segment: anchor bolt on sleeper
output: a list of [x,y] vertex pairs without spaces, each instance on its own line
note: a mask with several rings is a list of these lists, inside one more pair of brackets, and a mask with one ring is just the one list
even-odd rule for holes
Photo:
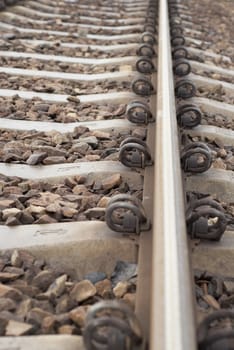
[[110,229],[117,232],[126,233],[131,233],[140,234],[141,231],[148,231],[151,226],[150,222],[147,218],[144,208],[140,200],[137,198],[127,194],[120,194],[111,198],[106,209],[105,218],[106,223]]
[[170,30],[170,31],[172,37],[176,36],[184,34],[183,33],[183,28],[177,25],[173,25]]
[[155,90],[151,80],[146,77],[142,75],[135,78],[132,82],[132,91],[138,95],[145,96],[149,96],[153,94],[154,94]]
[[146,43],[142,44],[141,44],[137,50],[137,54],[138,56],[142,56],[146,57],[151,58],[155,56],[155,50],[154,50],[153,46],[150,45]]
[[198,328],[198,350],[233,350],[234,338],[234,326],[233,328],[234,320],[234,310],[218,310],[213,312],[205,318],[201,323]]
[[194,97],[196,93],[196,88],[194,84],[189,80],[180,79],[176,84],[175,89],[175,93],[176,97],[185,99],[188,98]]
[[189,235],[193,238],[212,240],[216,241],[220,240],[222,236],[226,229],[227,224],[227,220],[223,209],[221,205],[216,201],[208,198],[198,200],[190,202],[188,208],[186,212],[186,216],[187,230]]
[[148,74],[150,74],[154,72],[155,71],[155,67],[153,63],[150,58],[144,56],[137,59],[136,64],[136,68],[139,73]]
[[177,109],[177,121],[179,126],[183,128],[192,128],[197,126],[201,123],[202,115],[201,110],[196,105],[190,104],[186,104],[179,106]]
[[144,32],[149,32],[154,34],[156,33],[156,29],[155,25],[150,23],[146,23],[144,26]]
[[143,32],[142,36],[141,37],[141,41],[142,43],[146,43],[153,46],[154,45],[156,44],[156,40],[155,35],[154,35],[150,32]]
[[174,62],[173,67],[174,74],[180,77],[187,75],[191,72],[191,67],[189,62],[183,59],[179,59]]
[[183,46],[177,46],[173,49],[172,54],[173,59],[178,60],[176,59],[188,58],[188,53],[187,49]]
[[209,148],[205,143],[199,142],[193,142],[184,147],[181,153],[181,164],[182,168],[185,172],[194,173],[202,173],[206,171],[211,167],[212,161],[211,152]]
[[122,301],[112,300],[98,302],[91,306],[87,315],[83,335],[84,343],[87,350],[132,350],[130,349],[140,350],[143,340],[143,334],[139,323],[135,315],[128,305]]
[[120,144],[119,159],[122,164],[128,167],[131,167],[144,168],[153,164],[152,157],[151,159],[150,151],[146,143],[140,139],[135,137],[128,137]]
[[176,36],[172,36],[171,41],[171,45],[174,47],[179,46],[181,46],[185,45],[185,38],[181,35],[174,35]]
[[126,110],[126,114],[129,121],[133,123],[140,124],[147,124],[154,121],[155,119],[152,114],[148,105],[148,104],[141,101],[133,101],[129,103]]

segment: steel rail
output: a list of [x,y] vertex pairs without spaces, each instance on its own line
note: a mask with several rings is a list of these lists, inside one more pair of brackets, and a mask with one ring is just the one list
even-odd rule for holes
[[152,280],[151,334],[150,339],[150,349],[155,350],[196,350],[194,307],[190,266],[184,214],[184,198],[180,165],[179,148],[176,118],[174,91],[169,30],[168,8],[167,0],[160,0],[159,7],[158,65],[157,100],[157,110],[155,160],[156,167],[155,172],[155,184],[153,242]]

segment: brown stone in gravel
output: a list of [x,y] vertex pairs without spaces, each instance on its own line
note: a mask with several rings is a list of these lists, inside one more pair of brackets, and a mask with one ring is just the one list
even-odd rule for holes
[[25,273],[23,268],[20,268],[12,266],[7,266],[4,268],[4,272],[7,272],[13,274],[17,274],[19,276],[23,276],[24,274]]
[[68,207],[63,207],[61,210],[61,212],[64,217],[71,218],[76,214],[79,212],[75,209]]
[[51,106],[50,104],[48,111],[48,115],[55,115],[60,111],[60,107],[56,104],[52,104]]
[[8,163],[12,161],[20,161],[21,159],[21,157],[14,153],[9,153],[11,152],[4,154],[3,159],[4,162]]
[[55,202],[56,203],[53,203],[49,205],[45,208],[47,212],[52,213],[60,213],[61,209],[61,207],[59,203]]
[[96,293],[96,289],[94,285],[88,280],[83,280],[83,281],[76,283],[72,289],[70,293],[70,297],[75,300],[75,301],[80,302],[84,301],[91,297],[93,297]]
[[31,147],[34,149],[38,151],[45,152],[47,153],[47,156],[66,156],[67,152],[63,150],[59,149],[56,148],[52,146],[48,146],[48,145],[46,146],[42,145],[44,146],[39,145],[41,146],[37,146]]
[[47,270],[42,270],[44,271],[40,271],[34,278],[33,277],[32,284],[37,287],[43,292],[47,290],[48,288],[53,282],[55,278],[55,274],[51,271]]
[[55,332],[55,326],[59,324],[58,323],[55,318],[54,316],[48,316],[44,318],[41,325],[42,333],[45,334],[54,334]]
[[104,216],[105,214],[105,208],[95,207],[93,208],[87,209],[84,213],[87,218],[90,219],[98,219]]
[[14,320],[20,322],[22,321],[21,317],[20,317],[12,312],[8,311],[1,311],[0,314],[0,322],[1,324],[1,320],[7,320],[5,321]]
[[76,302],[70,298],[68,294],[63,294],[59,299],[57,302],[56,308],[55,310],[57,314],[63,313],[68,311],[72,309],[72,308],[76,306]]
[[28,268],[29,266],[30,268],[33,263],[34,263],[35,259],[33,255],[27,251],[25,250],[19,249],[21,250],[18,250],[19,255],[21,259],[23,262],[23,266]]
[[126,109],[126,105],[122,104],[119,106],[118,107],[113,113],[114,116],[119,116],[125,113]]
[[40,290],[36,287],[26,284],[27,283],[23,284],[19,283],[19,281],[17,281],[11,286],[13,287],[20,291],[22,294],[31,297],[35,297],[39,292],[40,294]]
[[0,336],[4,336],[5,334],[5,329],[7,325],[8,321],[9,320],[7,320],[3,317],[0,316]]
[[48,157],[43,160],[43,164],[46,165],[58,164],[62,163],[66,163],[66,158],[63,156],[52,156]]
[[110,197],[103,196],[99,201],[97,205],[97,207],[106,208],[110,200]]
[[16,315],[20,316],[23,319],[25,319],[28,313],[33,306],[33,303],[31,298],[30,298],[23,300],[18,306],[16,311]]
[[50,316],[52,316],[51,313],[45,311],[39,308],[34,308],[30,310],[27,316],[27,322],[38,325],[41,325],[44,318]]
[[67,99],[67,101],[76,103],[80,103],[80,99],[78,97],[72,96],[68,96]]
[[21,274],[14,273],[4,272],[0,272],[0,282],[8,282],[16,280],[20,275],[21,277]]
[[224,148],[220,148],[222,149],[218,150],[217,155],[222,158],[225,158],[227,156],[227,152]]
[[92,135],[99,139],[104,139],[102,140],[109,139],[110,139],[110,133],[104,132],[105,131],[96,130],[92,132]]
[[4,259],[0,258],[0,271],[2,271],[4,269],[6,262]]
[[28,210],[24,210],[21,212],[20,221],[23,224],[32,224],[34,221],[34,217],[28,212],[26,211]]
[[71,152],[80,153],[78,154],[84,155],[86,154],[90,147],[89,147],[88,143],[84,142],[81,142],[74,144],[71,149]]
[[229,295],[234,293],[234,281],[224,281],[223,283],[226,293]]
[[131,306],[133,310],[135,307],[136,297],[136,293],[126,293],[123,298],[123,300],[129,304],[129,306]]
[[23,296],[21,292],[12,287],[8,286],[5,285],[0,283],[0,298],[3,297],[12,299],[16,301],[17,301],[21,300]]
[[76,195],[85,195],[90,194],[90,193],[85,185],[81,184],[79,184],[75,186],[72,190],[72,192]]
[[22,195],[22,191],[21,188],[20,188],[17,186],[8,186],[4,188],[3,193],[5,195],[15,195],[17,194]]
[[[40,295],[40,297],[41,299],[48,298],[48,299],[52,297],[58,297],[64,292],[66,287],[67,275],[65,274],[57,278],[56,279],[52,284],[51,284],[46,292]],[[38,297],[39,299],[39,294]]]
[[40,163],[47,157],[47,153],[46,152],[42,152],[40,153],[35,153],[30,156],[27,160],[26,163],[29,165],[35,165]]
[[122,180],[120,174],[116,174],[109,176],[103,179],[102,182],[102,186],[104,190],[109,190],[120,185]]
[[28,334],[34,329],[34,326],[30,324],[22,322],[18,322],[13,320],[10,320],[7,325],[6,327],[5,334],[7,336],[20,336]]
[[35,220],[35,224],[43,224],[56,223],[57,221],[57,220],[46,214],[42,215],[36,222]]
[[86,155],[85,158],[87,161],[97,161],[101,159],[102,158],[98,155],[88,154],[90,155]]
[[138,127],[139,128],[134,129],[132,133],[132,137],[136,137],[142,140],[144,140],[146,138],[146,134],[147,130],[146,128],[142,128]]
[[224,161],[220,158],[218,158],[214,160],[212,164],[212,167],[220,169],[226,169],[226,165]]
[[49,110],[51,106],[49,104],[43,103],[37,103],[39,104],[35,104],[32,109],[33,111],[37,111],[48,112],[48,110]]
[[13,299],[7,298],[0,298],[0,312],[3,311],[11,311],[15,310],[17,306],[15,302],[15,301],[11,300]]
[[38,300],[38,294],[36,297],[37,299],[32,299],[33,304],[32,308],[36,308],[35,307],[43,310],[48,312],[52,314],[54,312],[53,303],[48,300]]
[[48,206],[48,205],[53,203],[57,200],[61,199],[60,195],[59,195],[55,193],[48,192],[46,191],[47,192],[34,193],[41,196],[37,198],[30,198],[28,201],[31,205],[44,207]]
[[106,279],[103,280],[98,282],[95,285],[97,292],[97,294],[101,296],[102,298],[107,299],[108,299],[113,295],[112,290],[112,285],[110,280]]
[[41,215],[45,214],[45,208],[43,206],[39,206],[30,204],[30,205],[27,209],[28,212],[32,214],[39,215]]
[[61,334],[65,334],[70,335],[78,333],[76,331],[76,327],[72,325],[63,325],[64,326],[60,326],[58,329],[58,333]]
[[65,179],[65,185],[71,188],[75,187],[77,184],[77,183],[73,178],[69,177],[68,177],[66,178]]
[[7,226],[14,226],[19,225],[22,223],[15,217],[8,217],[8,218],[5,223]]
[[1,199],[0,202],[0,210],[8,209],[9,208],[14,206],[15,202],[15,200],[9,199]]
[[84,327],[86,317],[87,313],[87,306],[80,306],[70,311],[69,314],[70,319],[77,325],[80,327]]
[[69,313],[67,312],[57,315],[54,315],[55,318],[57,322],[61,325],[63,325],[69,323],[70,319],[69,318]]
[[84,184],[85,183],[87,179],[86,176],[82,175],[78,175],[74,177],[74,178],[78,185],[79,184]]

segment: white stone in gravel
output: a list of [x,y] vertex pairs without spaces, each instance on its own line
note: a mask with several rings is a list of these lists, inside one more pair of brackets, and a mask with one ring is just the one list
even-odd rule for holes
[[10,320],[7,325],[6,330],[6,336],[18,336],[26,334],[31,330],[33,329],[33,325],[27,323],[19,322],[12,320]]
[[122,281],[118,283],[117,284],[113,290],[113,292],[116,298],[120,298],[126,294],[127,292],[128,286],[128,282],[122,282]]
[[2,212],[2,216],[5,221],[8,217],[14,217],[22,211],[17,208],[10,208],[8,209],[4,209]]
[[93,134],[96,138],[103,139],[110,139],[110,133],[104,132],[105,131],[96,130],[94,132],[93,130]]
[[46,295],[51,296],[52,295],[57,297],[61,295],[64,291],[66,286],[67,276],[68,275],[64,274],[56,279],[49,287],[46,293],[45,293]]
[[11,256],[11,265],[15,267],[21,267],[22,263],[22,259],[21,258],[18,250],[14,250]]

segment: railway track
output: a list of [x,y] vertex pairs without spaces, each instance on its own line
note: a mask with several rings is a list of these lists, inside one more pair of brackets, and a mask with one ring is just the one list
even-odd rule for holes
[[[233,349],[233,343],[233,230],[234,218],[233,189],[234,149],[233,120],[234,73],[227,33],[225,20],[222,28],[226,42],[219,42],[220,34],[207,22],[208,4],[202,14],[199,2],[155,1],[100,1],[94,4],[87,1],[11,1],[0,2],[0,114],[1,120],[0,149],[0,222],[1,226],[0,247],[0,350],[57,349],[141,349],[184,350]],[[216,7],[227,15],[221,5],[215,4],[210,15],[215,15]]]

